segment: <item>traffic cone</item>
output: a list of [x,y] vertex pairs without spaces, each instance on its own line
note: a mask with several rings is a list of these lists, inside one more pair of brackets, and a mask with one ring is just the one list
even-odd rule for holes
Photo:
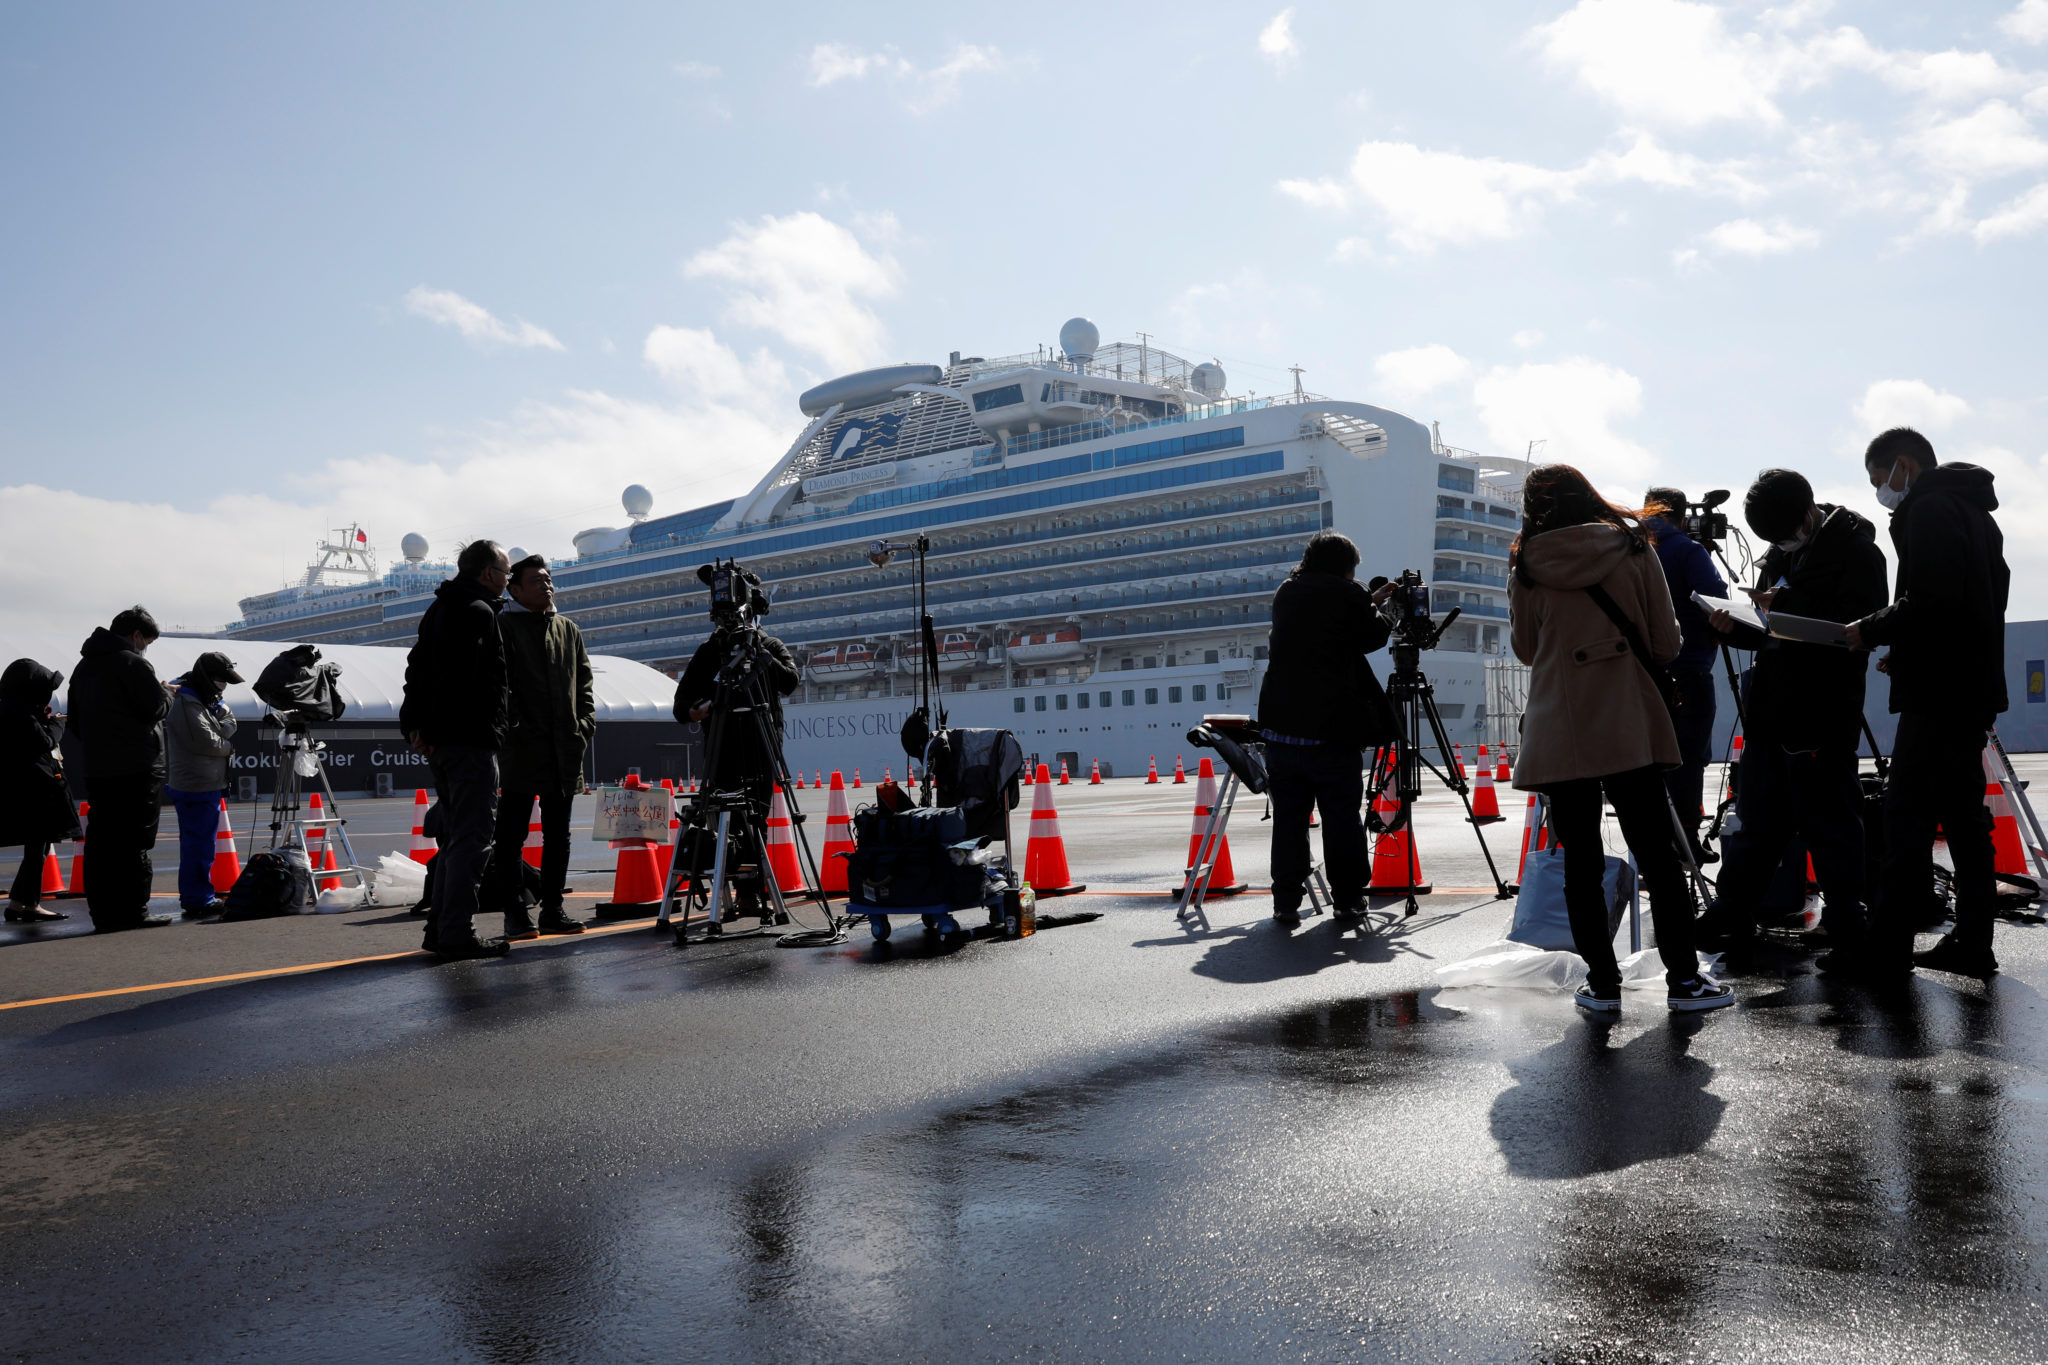
[[[1194,818],[1184,879],[1192,876],[1197,865],[1206,824],[1217,799],[1216,778],[1211,758],[1203,756],[1199,764]],[[1213,853],[1213,863],[1206,894],[1236,894],[1247,890],[1248,886],[1237,881],[1232,864],[1226,833],[1219,837],[1217,846]]]
[[1160,780],[1156,763],[1156,756],[1152,756],[1148,761],[1148,774],[1145,780],[1146,784],[1158,784]]
[[1527,858],[1530,852],[1544,849],[1548,844],[1548,829],[1543,820],[1537,792],[1529,792],[1525,812],[1525,827],[1517,876],[1518,883],[1525,879]]
[[[529,865],[537,869],[541,866],[543,851],[543,831],[537,795],[530,808],[527,831],[521,853],[523,860]],[[672,792],[672,784],[664,779],[663,786]]]
[[1024,875],[1026,882],[1039,897],[1069,894],[1086,889],[1084,885],[1071,882],[1070,871],[1051,791],[1050,775],[1046,765],[1038,765]]
[[862,785],[859,770],[856,766],[853,770],[853,779],[851,785],[853,789],[861,789]]
[[821,862],[821,889],[824,893],[843,895],[848,893],[848,857],[855,851],[855,843],[845,790],[840,772],[835,769],[831,776]]
[[[339,867],[334,848],[331,843],[323,840],[322,857],[319,870],[323,872],[337,872]],[[337,876],[320,878],[317,889],[323,891],[340,889],[343,881]]]
[[64,894],[65,886],[61,865],[53,846],[47,849],[42,869],[40,894],[47,897]]
[[79,809],[80,837],[75,841],[68,889],[69,895],[80,896],[85,893],[85,874],[84,853],[88,830],[90,802],[80,802]]
[[813,789],[824,790],[826,786],[822,770],[814,770],[814,780],[812,784]]
[[680,830],[679,807],[672,796],[667,841],[655,849],[657,870],[663,887],[667,887]]
[[1021,776],[1021,784],[1023,788],[1028,789],[1033,785],[1033,769],[1030,763],[1027,762]]
[[1476,789],[1473,802],[1472,817],[1475,823],[1492,823],[1503,819],[1498,803],[1493,774],[1486,762],[1485,747],[1481,746],[1479,760],[1476,766]]
[[1462,779],[1467,778],[1467,772],[1462,754],[1462,744],[1453,744],[1453,765],[1456,776]]
[[912,790],[916,789],[917,781],[914,763],[906,761],[906,788]]
[[[322,850],[325,846],[325,826],[312,822],[324,819],[324,805],[321,793],[317,791],[310,794],[308,824],[304,830],[304,837],[309,869],[315,872],[323,870]],[[323,883],[318,889],[328,889]]]
[[885,785],[893,781],[892,766],[885,765],[884,777],[882,780]]
[[1985,801],[1993,816],[1992,839],[1996,873],[2003,875],[2029,876],[2026,859],[2014,810],[2003,783],[1993,763],[1991,746],[1986,745],[1983,754],[1983,766],[1986,780]]
[[425,789],[416,789],[409,855],[412,860],[421,864],[430,863],[438,851],[438,841],[426,836],[424,830],[424,818],[429,802]]
[[793,826],[781,786],[777,784],[773,788],[767,826],[767,849],[769,870],[785,894],[805,889],[793,833]]
[[211,872],[211,884],[217,894],[226,895],[240,877],[241,866],[231,825],[227,801],[223,797],[220,801],[216,835],[216,850]]
[[1187,778],[1183,761],[1181,756],[1177,754],[1176,759],[1173,780],[1173,784],[1186,784]]
[[[594,917],[605,920],[625,919],[655,912],[663,895],[663,885],[653,841],[637,838],[617,841],[613,898],[593,907]],[[620,785],[634,790],[647,790],[647,784],[634,775],[628,775]]]
[[1069,785],[1070,783],[1066,764],[1064,760],[1061,760],[1059,766],[1058,781],[1058,785]]
[[1099,759],[1091,759],[1091,774],[1089,780],[1089,785],[1101,785],[1102,781],[1100,770]]
[[1512,780],[1511,766],[1506,748],[1503,745],[1498,754],[1498,762],[1494,776],[1496,784],[1503,787],[1508,786]]
[[[1411,807],[1410,821],[1399,830],[1379,835],[1373,842],[1373,872],[1370,891],[1383,893],[1429,892],[1432,888],[1423,876],[1412,828],[1413,812]],[[1374,809],[1385,821],[1398,815],[1400,807],[1383,788],[1376,799]]]

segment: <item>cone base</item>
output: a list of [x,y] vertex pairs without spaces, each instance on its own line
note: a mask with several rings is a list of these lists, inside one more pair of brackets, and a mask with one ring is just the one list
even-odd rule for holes
[[[1242,883],[1226,886],[1212,884],[1203,893],[1204,897],[1215,896],[1232,896],[1242,894],[1250,890],[1249,884]],[[1177,899],[1183,894],[1182,889],[1177,889],[1164,893],[1170,898]]]
[[590,907],[594,918],[601,921],[611,921],[641,918],[654,918],[659,912],[659,901],[639,903],[602,902]]
[[1507,817],[1497,814],[1492,815],[1480,815],[1467,818],[1467,822],[1477,825],[1486,825],[1503,822]]
[[1033,886],[1032,890],[1037,899],[1043,899],[1068,895],[1086,891],[1086,884],[1072,884],[1056,888],[1045,888]]
[[1390,886],[1374,885],[1368,888],[1367,896],[1403,896],[1413,894],[1427,894],[1432,892],[1433,888],[1431,884],[1424,883],[1410,886]]

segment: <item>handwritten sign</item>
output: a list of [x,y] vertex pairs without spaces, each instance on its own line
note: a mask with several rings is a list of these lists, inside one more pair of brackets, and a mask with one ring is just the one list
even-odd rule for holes
[[664,788],[633,789],[624,787],[599,787],[596,791],[596,802],[593,838],[602,842],[629,839],[649,839],[665,844],[668,840],[673,798],[671,790]]

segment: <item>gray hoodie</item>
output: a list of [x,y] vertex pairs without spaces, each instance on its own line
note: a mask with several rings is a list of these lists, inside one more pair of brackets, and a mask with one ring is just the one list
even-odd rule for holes
[[164,725],[168,752],[167,788],[187,792],[217,792],[227,787],[228,758],[232,753],[237,721],[224,705],[203,700],[190,686],[181,686],[176,693]]

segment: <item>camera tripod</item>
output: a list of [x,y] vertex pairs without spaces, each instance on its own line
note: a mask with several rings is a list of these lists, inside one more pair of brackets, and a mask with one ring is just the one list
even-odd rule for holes
[[[307,852],[310,865],[312,857],[308,837],[320,837],[338,853],[337,868],[325,871],[325,876],[352,881],[363,891],[366,903],[376,904],[374,884],[357,863],[322,756],[327,746],[312,736],[306,723],[274,710],[270,713],[279,727],[280,764],[271,807],[269,850],[295,847]],[[319,793],[324,815],[314,816],[301,814],[301,795],[310,796]],[[315,886],[324,875],[321,867],[309,867]],[[314,791],[304,790],[309,778]]]
[[[1411,827],[1414,803],[1421,795],[1425,767],[1459,795],[1496,887],[1497,899],[1507,899],[1515,891],[1500,875],[1471,804],[1469,781],[1448,761],[1452,746],[1435,701],[1433,687],[1419,665],[1420,650],[1433,646],[1458,614],[1454,609],[1424,640],[1396,638],[1389,647],[1394,665],[1385,689],[1397,723],[1394,743],[1377,751],[1366,795],[1368,810],[1377,805],[1379,796],[1392,784],[1399,811],[1388,821],[1375,812],[1368,815],[1368,828],[1380,836]],[[1408,842],[1409,858],[1404,919],[1418,913],[1419,856],[1412,838]],[[1424,757],[1422,742],[1425,722],[1444,764],[1441,768]]]
[[[721,763],[734,723],[743,725],[772,765],[772,779],[784,792],[801,867],[813,887],[824,885],[810,845],[782,747],[771,726],[766,685],[755,665],[763,647],[757,627],[744,626],[717,678],[705,744],[706,781],[678,828],[656,921],[657,930],[672,927],[679,948],[725,936],[722,924],[733,916],[729,883],[758,879],[759,932],[791,922],[788,904],[769,859],[768,813],[759,797],[742,790],[712,788],[725,774]],[[827,924],[822,936],[805,936],[805,946],[844,941],[843,929],[822,889],[814,897],[824,906]],[[701,935],[690,935],[690,909],[701,908],[705,916]],[[712,867],[704,868],[708,844]]]

